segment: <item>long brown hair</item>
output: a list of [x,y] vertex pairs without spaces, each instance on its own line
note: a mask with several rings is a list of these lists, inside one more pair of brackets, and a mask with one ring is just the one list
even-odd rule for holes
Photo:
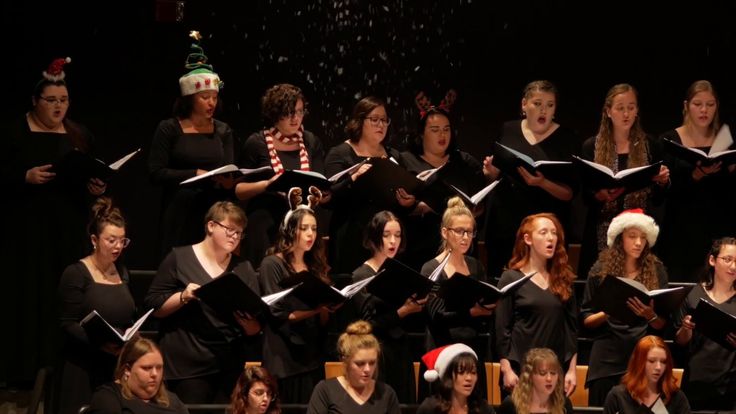
[[575,276],[569,263],[569,259],[565,247],[565,240],[564,231],[561,224],[555,215],[551,213],[541,213],[532,215],[523,219],[517,232],[512,255],[507,267],[511,269],[519,270],[529,262],[531,250],[530,246],[525,243],[524,238],[525,233],[531,235],[535,227],[535,220],[545,218],[553,222],[557,232],[557,242],[553,257],[547,261],[547,270],[550,274],[549,287],[551,292],[565,302],[572,296],[572,286]]
[[[439,381],[436,397],[438,398],[439,402],[435,412],[442,413],[449,413],[452,407],[454,384],[455,379],[457,375],[469,372],[475,372],[479,375],[483,375],[478,370],[478,359],[472,354],[468,352],[463,352],[453,358],[448,365]],[[481,395],[481,390],[479,390],[480,381],[477,381],[471,393],[467,399],[468,413],[476,414],[481,413],[481,406],[487,404]]]
[[[623,246],[623,233],[617,235],[612,245],[601,252],[598,259],[601,264],[600,269],[595,272],[591,272],[591,276],[602,277],[612,276],[615,277],[626,277],[626,272],[625,268],[626,256]],[[659,279],[657,273],[658,266],[662,263],[652,252],[648,241],[637,261],[637,266],[641,268],[641,272],[636,276],[635,280],[642,283],[648,290],[659,289]]]
[[689,105],[695,95],[701,92],[707,92],[712,94],[716,101],[716,107],[713,119],[708,128],[709,135],[715,135],[719,130],[721,126],[719,111],[720,102],[718,95],[710,81],[706,80],[698,80],[691,84],[686,93],[686,98],[683,107],[683,125],[687,125],[691,122],[688,115]]
[[[602,110],[600,125],[595,144],[595,149],[594,162],[611,167],[616,163],[617,155],[613,134],[613,123],[607,112],[612,108],[614,98],[619,95],[630,91],[634,93],[638,101],[638,91],[631,85],[623,83],[615,85],[609,90],[606,96]],[[627,167],[629,168],[646,165],[649,161],[649,150],[646,138],[646,134],[642,128],[640,120],[641,116],[637,112],[637,116],[632,125],[629,135],[629,154]]]
[[354,107],[350,118],[345,127],[345,132],[349,140],[354,143],[358,143],[361,137],[363,124],[367,116],[377,107],[386,107],[385,101],[380,98],[372,96],[367,96],[358,101]]
[[667,359],[665,369],[658,382],[658,391],[665,395],[662,399],[665,404],[668,403],[673,394],[679,389],[677,382],[673,375],[673,363],[672,356],[669,349],[662,339],[653,335],[648,335],[639,340],[634,349],[629,360],[627,371],[622,378],[621,382],[626,388],[630,395],[636,400],[643,400],[648,384],[648,380],[646,374],[646,369],[647,357],[650,350],[656,348],[661,348],[665,351]]
[[253,385],[258,382],[262,382],[271,394],[271,400],[265,414],[278,414],[281,412],[278,398],[278,386],[277,382],[271,374],[265,368],[258,366],[246,366],[238,379],[231,395],[231,403],[228,411],[232,414],[246,414],[248,406],[248,394]]
[[[293,248],[297,240],[297,233],[303,219],[306,215],[310,215],[316,219],[314,212],[308,208],[296,208],[289,216],[285,223],[280,226],[278,239],[272,253],[281,253],[285,260],[288,269],[292,272],[295,272],[292,266],[293,258]],[[331,283],[330,279],[328,275],[329,269],[323,246],[322,238],[317,234],[313,245],[311,249],[304,253],[304,261],[310,272],[321,278],[326,282]]]

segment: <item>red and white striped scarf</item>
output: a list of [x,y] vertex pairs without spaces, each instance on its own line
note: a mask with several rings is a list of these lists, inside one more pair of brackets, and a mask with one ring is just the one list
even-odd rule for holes
[[274,138],[285,144],[291,144],[295,142],[299,143],[300,159],[300,166],[299,170],[306,171],[310,171],[310,167],[308,155],[303,138],[303,126],[300,127],[296,134],[292,136],[282,136],[280,131],[274,127],[264,131],[265,140],[270,159],[271,165],[276,175],[283,173],[284,169],[274,145]]

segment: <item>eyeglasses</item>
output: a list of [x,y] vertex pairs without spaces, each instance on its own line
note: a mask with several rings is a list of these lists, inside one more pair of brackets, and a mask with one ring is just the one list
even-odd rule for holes
[[256,398],[261,398],[265,396],[271,401],[275,401],[277,397],[272,391],[264,389],[251,389],[248,393],[244,392],[244,395],[249,394]]
[[736,263],[736,258],[735,258],[731,256],[719,256],[717,257],[723,260],[724,264],[728,266],[732,265],[735,261]]
[[117,246],[115,245],[121,244],[122,248],[127,248],[131,241],[129,238],[104,238],[101,240],[103,240],[107,243],[112,246]]
[[244,231],[237,230],[224,225],[222,223],[213,220],[213,224],[214,223],[223,228],[227,237],[236,237],[240,240],[242,240],[245,236],[245,235]]
[[285,118],[291,118],[298,117],[302,118],[308,114],[308,110],[305,108],[300,110],[290,111],[286,116],[285,114]]
[[381,125],[386,125],[386,126],[390,125],[391,122],[391,118],[369,117],[364,118],[371,124],[371,126],[377,127]]
[[50,105],[54,105],[58,104],[63,106],[69,104],[69,99],[65,97],[66,98],[48,97],[40,97],[40,99],[44,101]]
[[460,228],[446,228],[449,230],[453,232],[456,236],[461,237],[468,236],[471,238],[475,238],[477,235],[477,231],[473,230],[468,230]]

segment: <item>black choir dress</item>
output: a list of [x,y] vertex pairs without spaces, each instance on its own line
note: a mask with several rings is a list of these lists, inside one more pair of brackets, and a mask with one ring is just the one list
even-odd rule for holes
[[320,381],[314,389],[307,408],[307,414],[401,414],[399,402],[395,393],[391,386],[378,381],[376,381],[373,393],[368,400],[361,404],[356,402],[339,382],[337,378],[328,379]]
[[[517,410],[515,405],[511,397],[504,398],[501,404],[498,408],[497,413],[500,414],[516,414]],[[569,414],[574,414],[572,403],[569,398],[565,397],[564,413]],[[538,413],[530,412],[530,414],[542,414]]]
[[[587,213],[583,235],[578,271],[578,275],[587,275],[590,269],[597,259],[599,254],[606,246],[606,234],[611,221],[615,216],[625,210],[639,208],[643,209],[645,213],[653,217],[657,223],[661,221],[655,207],[662,204],[666,190],[660,186],[653,183],[645,189],[633,193],[623,194],[611,203],[602,203],[595,199],[592,190],[583,190],[582,197],[587,206]],[[648,135],[647,140],[648,165],[662,160],[661,146]],[[591,161],[595,160],[595,145],[596,135],[584,141],[581,152],[581,158]],[[628,154],[618,154],[617,163],[619,167],[607,166],[615,172],[628,168]]]
[[[526,216],[543,212],[554,213],[561,222],[566,234],[570,236],[570,202],[559,200],[538,187],[531,187],[509,176],[502,174],[503,181],[494,189],[494,193],[487,202],[485,238],[488,257],[487,272],[494,277],[502,272],[510,258],[517,230],[521,222]],[[571,129],[561,126],[545,139],[535,145],[531,145],[522,134],[520,119],[504,123],[499,143],[530,156],[534,160],[570,161],[579,147],[579,138]],[[571,187],[575,190],[576,186],[568,182]]]
[[[0,255],[4,268],[4,290],[9,293],[0,306],[0,315],[5,336],[14,340],[1,341],[0,353],[13,358],[4,358],[0,365],[0,382],[32,381],[40,368],[54,364],[59,349],[58,318],[56,295],[61,275],[65,268],[92,250],[86,230],[90,209],[93,199],[86,187],[88,177],[58,176],[46,184],[34,185],[25,183],[26,171],[31,168],[56,162],[75,149],[69,134],[32,132],[24,118],[2,129],[3,149],[0,153],[0,179],[3,185],[3,202],[0,208],[4,235],[0,240]],[[89,131],[77,123],[79,138],[91,147],[93,138]]]
[[[519,375],[521,363],[530,348],[545,347],[551,349],[557,356],[563,368],[563,372],[567,371],[571,359],[577,352],[577,342],[578,314],[574,291],[565,303],[548,289],[543,289],[530,280],[499,301],[496,309],[497,353],[499,359],[508,359],[515,373]],[[517,270],[507,270],[502,275],[498,285],[499,289],[525,276]]]
[[[246,212],[248,219],[247,232],[248,236],[243,242],[241,248],[242,255],[250,260],[254,267],[258,268],[268,248],[275,244],[279,226],[289,208],[287,200],[284,196],[270,192],[265,192],[247,201]],[[271,165],[263,131],[251,135],[247,140],[240,151],[238,163],[239,168],[252,169]],[[309,161],[311,171],[324,173],[324,151],[320,140],[315,135],[308,131],[304,131],[303,138]],[[301,165],[300,160],[300,149],[289,151],[276,151],[285,170],[299,170]]]
[[[445,189],[447,197],[441,197],[444,202],[436,206],[436,211],[427,213],[423,215],[407,215],[401,218],[405,231],[407,243],[406,251],[402,255],[402,261],[411,267],[417,269],[430,258],[436,256],[441,244],[441,237],[440,232],[442,215],[447,206],[447,198],[453,195],[449,188]],[[469,173],[462,177],[462,182],[451,182],[467,194],[481,189],[485,182],[481,164],[469,154],[461,151],[450,152],[448,163],[443,168],[450,167],[451,164],[458,164],[457,170],[463,170]],[[406,168],[413,175],[435,168],[420,156],[408,151],[401,153],[400,164]],[[423,200],[421,192],[417,197]],[[429,194],[428,197],[434,198],[434,194]],[[474,206],[468,206],[471,210]]]
[[[440,404],[440,400],[433,396],[424,399],[417,409],[416,414],[435,414],[440,413],[439,408]],[[494,414],[493,407],[485,400],[481,400],[478,413],[481,414]],[[476,389],[478,386],[476,383]]]
[[[603,325],[595,330],[595,336],[590,354],[585,388],[589,388],[589,406],[602,406],[608,393],[612,387],[620,383],[620,379],[626,371],[629,359],[639,339],[649,334],[663,336],[663,332],[654,330],[650,327],[646,320],[641,319],[637,325],[631,326],[609,317]],[[587,280],[581,312],[581,321],[598,312],[592,302],[603,279],[596,276],[590,276]],[[666,288],[668,284],[668,274],[661,262],[656,268],[658,283],[656,289]],[[602,265],[600,261],[595,263],[590,274],[597,273]],[[671,315],[658,315],[665,319],[669,319]]]
[[[425,348],[428,351],[437,347],[458,343],[462,343],[472,348],[478,356],[478,381],[476,385],[481,390],[486,390],[485,362],[491,360],[490,345],[490,325],[492,316],[486,317],[472,317],[469,309],[462,311],[447,310],[444,300],[438,296],[430,296],[425,307],[425,312],[427,319],[427,330]],[[467,276],[456,274],[451,277],[470,277],[487,283],[487,276],[481,262],[467,254],[464,258],[470,272]],[[422,265],[421,273],[427,277],[441,264],[435,258]],[[449,279],[444,269],[440,273],[437,280],[439,284]],[[427,387],[421,387],[420,396],[426,396]],[[427,369],[422,363],[422,373]]]
[[[263,364],[278,380],[280,400],[285,403],[295,403],[304,404],[308,402],[314,386],[324,377],[326,330],[320,323],[318,315],[296,322],[290,322],[288,318],[290,313],[297,310],[309,310],[310,308],[296,297],[288,295],[271,306],[272,316],[264,326]],[[269,295],[284,290],[278,283],[291,275],[285,261],[276,255],[269,255],[264,258],[259,269],[259,282],[262,295]]]
[[[700,333],[696,326],[691,340],[686,346],[686,351],[688,358],[683,378],[682,389],[687,395],[693,410],[714,410],[721,411],[736,410],[736,354],[736,350],[728,349]],[[694,310],[701,299],[708,301],[716,307],[732,315],[736,315],[736,294],[724,302],[719,304],[714,302],[707,294],[702,285],[693,287],[674,320],[675,329],[679,329],[685,316],[693,314]]]
[[149,175],[153,183],[162,187],[161,233],[162,256],[168,254],[172,247],[188,245],[201,241],[204,237],[204,216],[214,202],[232,198],[232,190],[217,189],[211,181],[190,185],[181,186],[179,182],[196,176],[197,169],[211,170],[233,162],[233,134],[231,128],[225,123],[214,119],[214,133],[184,133],[177,118],[170,118],[160,122],[153,137],[148,162]]
[[658,414],[666,413],[675,414],[690,414],[691,410],[685,393],[681,390],[676,390],[671,397],[669,402],[665,404],[660,396],[651,407],[647,407],[632,398],[630,394],[623,384],[614,387],[608,395],[603,408],[603,414],[626,414],[647,413],[652,412]]
[[125,413],[146,414],[188,414],[189,412],[184,404],[175,393],[167,390],[169,401],[168,407],[155,402],[146,402],[134,397],[130,399],[123,397],[120,385],[115,383],[109,383],[97,389],[93,396],[91,405],[84,413],[97,414],[121,414]]
[[[704,259],[715,239],[734,235],[734,227],[732,216],[734,209],[732,191],[724,190],[736,186],[736,174],[729,172],[727,167],[723,166],[719,172],[695,181],[691,175],[696,166],[672,156],[665,152],[665,161],[670,170],[672,184],[665,200],[664,215],[658,244],[655,248],[659,256],[667,265],[671,280],[675,282],[695,282],[704,265]],[[663,134],[661,138],[665,138],[681,144],[681,138],[674,129]],[[700,147],[707,154],[711,147]]]
[[[195,403],[222,402],[226,401],[243,366],[245,349],[254,338],[245,338],[242,330],[232,315],[221,315],[201,301],[193,300],[160,321],[159,343],[164,359],[165,378],[170,385],[172,390],[181,395],[186,403]],[[182,246],[172,250],[161,264],[145,298],[146,308],[160,308],[172,294],[177,294],[183,291],[190,282],[203,285],[212,280],[197,258],[192,246]],[[233,256],[225,273],[233,272],[255,292],[259,292],[256,273],[249,262]],[[184,380],[190,380],[200,378],[207,382],[209,389],[203,388],[197,392],[182,392],[176,388]]]
[[99,386],[108,382],[112,377],[117,360],[117,356],[105,352],[100,349],[103,344],[94,342],[80,325],[80,321],[92,311],[96,311],[110,324],[121,332],[130,327],[134,321],[136,310],[134,300],[128,288],[129,275],[126,268],[119,264],[115,265],[123,283],[117,284],[104,284],[95,282],[86,265],[79,261],[68,266],[62,275],[58,291],[61,307],[60,321],[64,339],[61,369],[57,376],[57,394],[59,398],[59,413],[77,414],[81,406],[89,404],[93,391]]
[[[383,205],[372,198],[372,195],[353,191],[353,182],[350,174],[346,174],[331,187],[332,198],[328,206],[332,211],[329,229],[329,261],[333,273],[339,273],[348,274],[370,257],[369,251],[362,246],[365,226],[377,212],[388,209],[392,209],[396,215],[405,215],[407,209],[394,206]],[[350,145],[344,142],[330,149],[325,159],[325,168],[326,176],[330,177],[366,159],[366,157],[358,156]],[[388,147],[385,152],[396,160],[399,160],[399,152]]]
[[[353,296],[353,302],[356,306],[359,318],[370,323],[372,327],[372,332],[381,343],[382,349],[378,370],[378,379],[393,387],[401,403],[412,404],[416,402],[415,392],[416,384],[414,375],[413,358],[407,331],[410,327],[410,319],[415,319],[419,314],[408,315],[404,318],[400,318],[396,310],[380,298],[363,291]],[[377,274],[368,264],[363,264],[353,272],[353,283],[362,280]]]

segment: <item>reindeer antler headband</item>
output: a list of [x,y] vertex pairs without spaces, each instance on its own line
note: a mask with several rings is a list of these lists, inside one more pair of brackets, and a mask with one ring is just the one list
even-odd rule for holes
[[310,192],[307,196],[307,204],[302,204],[303,199],[302,196],[302,189],[298,187],[291,188],[288,193],[288,200],[290,209],[286,214],[284,218],[283,225],[285,227],[294,211],[301,209],[307,209],[312,212],[319,203],[323,196],[321,191],[316,186],[310,186],[308,190]]
[[415,103],[420,112],[420,118],[424,118],[430,110],[438,108],[450,113],[451,108],[454,104],[457,98],[457,93],[453,88],[447,91],[445,96],[437,106],[433,105],[430,100],[424,92],[425,91],[420,91],[415,98]]

